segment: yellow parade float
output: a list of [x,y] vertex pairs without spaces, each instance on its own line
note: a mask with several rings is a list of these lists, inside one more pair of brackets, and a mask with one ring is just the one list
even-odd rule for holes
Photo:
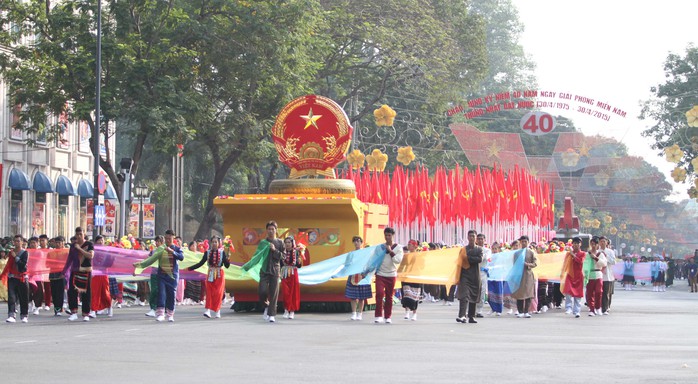
[[[357,199],[355,186],[353,180],[337,179],[334,168],[343,161],[350,147],[353,130],[345,113],[337,103],[325,97],[314,95],[307,95],[293,100],[280,111],[273,128],[272,135],[280,160],[290,168],[289,179],[273,181],[268,194],[244,194],[218,197],[213,201],[223,216],[224,233],[229,234],[234,240],[236,252],[231,255],[231,262],[241,264],[249,261],[261,240],[265,238],[265,223],[273,219],[279,224],[278,236],[282,239],[288,236],[305,239],[309,255],[303,264],[316,263],[352,250],[352,237],[358,235],[364,238],[366,244],[374,245],[383,242],[383,230],[388,224],[388,206],[380,204],[365,203]],[[321,285],[301,285],[301,301],[306,302],[337,302],[348,301],[344,296],[346,278],[329,280]],[[258,302],[257,283],[252,280],[227,280],[226,288],[234,294],[236,303],[254,303]]]

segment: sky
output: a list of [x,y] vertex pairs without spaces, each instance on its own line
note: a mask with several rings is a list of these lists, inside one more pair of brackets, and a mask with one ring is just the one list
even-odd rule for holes
[[526,27],[519,41],[526,53],[537,65],[536,72],[540,90],[580,95],[609,104],[626,112],[626,118],[611,114],[608,121],[574,112],[549,109],[549,113],[570,118],[585,135],[599,134],[613,137],[627,145],[631,155],[640,156],[663,172],[675,188],[670,200],[687,199],[688,184],[675,184],[669,174],[674,167],[651,149],[647,138],[641,137],[641,132],[651,125],[650,121],[638,120],[642,102],[651,98],[650,87],[664,83],[663,65],[670,52],[683,56],[690,42],[698,46],[698,32],[697,28],[698,1],[663,0],[659,1],[597,0],[572,1],[562,0],[511,0],[519,12],[519,19]]

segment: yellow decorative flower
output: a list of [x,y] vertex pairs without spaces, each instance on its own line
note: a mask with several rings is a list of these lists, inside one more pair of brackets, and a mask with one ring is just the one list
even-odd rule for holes
[[572,148],[568,148],[566,152],[564,152],[561,156],[563,165],[568,167],[572,167],[577,165],[578,162],[580,157],[578,153],[573,149]]
[[408,166],[415,158],[415,156],[410,145],[406,147],[404,147],[398,148],[398,152],[397,161],[401,163],[406,166]]
[[392,126],[396,113],[394,110],[387,105],[383,104],[379,109],[374,110],[374,114],[375,120],[377,126]]
[[592,221],[587,219],[583,222],[584,227],[592,227]]
[[636,237],[638,237],[640,234],[639,230],[635,230],[634,232],[633,230],[633,235]]
[[698,198],[698,187],[692,187],[688,190],[688,194],[690,198]]
[[690,110],[686,112],[686,116],[688,125],[691,127],[698,127],[698,105],[696,105]]
[[664,242],[663,238],[662,238],[658,239],[659,244],[660,243],[663,243]]
[[684,182],[686,178],[687,174],[686,170],[682,168],[678,167],[676,167],[671,173],[671,175],[675,182]]
[[608,215],[607,214],[604,218],[604,223],[609,224],[613,223],[612,222],[612,218],[613,220],[612,216]]
[[620,226],[621,231],[622,230],[626,230],[627,228],[626,224],[624,223],[623,222]]
[[670,147],[664,148],[666,160],[673,163],[679,163],[684,154],[680,147],[679,148],[678,144],[675,144]]
[[616,235],[618,233],[618,229],[616,227],[612,227],[609,229],[609,233],[612,235]]
[[385,168],[388,160],[388,156],[380,151],[379,149],[374,149],[371,154],[366,156],[366,160],[368,164],[368,169],[372,171],[383,171]]
[[592,228],[596,229],[600,228],[601,223],[598,219],[594,219],[592,222]]
[[363,167],[365,160],[366,157],[360,150],[356,149],[347,155],[347,161],[350,166],[355,169],[359,169]]
[[607,186],[610,179],[610,177],[606,172],[602,171],[594,175],[595,184],[598,186]]

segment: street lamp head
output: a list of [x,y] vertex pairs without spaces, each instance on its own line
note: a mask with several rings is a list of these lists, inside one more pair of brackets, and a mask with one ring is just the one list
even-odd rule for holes
[[144,198],[148,196],[149,192],[148,187],[143,185],[138,185],[134,187],[134,195],[139,198]]

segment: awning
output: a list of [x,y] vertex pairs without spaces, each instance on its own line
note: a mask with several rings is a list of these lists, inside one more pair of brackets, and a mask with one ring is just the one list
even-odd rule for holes
[[26,173],[21,170],[17,168],[13,168],[10,172],[8,185],[11,189],[22,190],[31,190],[31,184],[29,178]]
[[68,177],[64,175],[60,175],[56,182],[56,192],[61,196],[73,196],[76,194],[72,183]]
[[43,173],[39,171],[34,175],[33,182],[33,188],[36,192],[41,193],[54,193],[53,186],[49,178]]
[[117,200],[117,196],[115,191],[111,183],[108,183],[107,186],[106,190],[104,194],[104,198],[106,199]]
[[80,197],[87,198],[93,198],[94,194],[94,188],[92,184],[89,180],[83,178],[79,181],[78,186],[78,190],[77,192]]

